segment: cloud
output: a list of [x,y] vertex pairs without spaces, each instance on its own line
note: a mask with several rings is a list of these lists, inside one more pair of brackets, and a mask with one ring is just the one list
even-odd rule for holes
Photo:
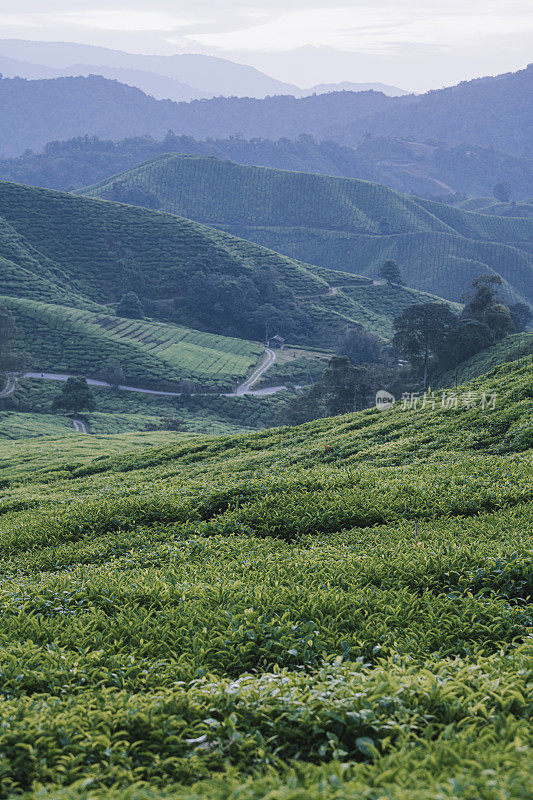
[[201,45],[230,51],[281,51],[307,46],[324,46],[352,52],[391,53],[415,44],[446,48],[452,48],[470,40],[518,34],[533,30],[533,16],[524,10],[510,14],[509,9],[483,4],[483,12],[472,13],[468,5],[455,3],[455,8],[449,7],[438,12],[426,6],[423,11],[412,6],[411,13],[406,13],[405,7],[374,7],[371,11],[366,3],[358,8],[335,7],[291,10],[258,24],[236,30],[197,33],[192,31],[187,35]]

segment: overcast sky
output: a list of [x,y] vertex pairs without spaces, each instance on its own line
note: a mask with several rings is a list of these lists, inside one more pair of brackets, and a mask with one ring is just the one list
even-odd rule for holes
[[330,4],[315,0],[151,0],[0,0],[0,37],[53,41],[70,41],[94,44],[141,53],[195,52],[216,55],[252,65],[277,78],[305,87],[324,82],[352,81],[357,82],[380,81],[418,92],[451,84],[461,80],[523,68],[532,60],[531,45],[533,38],[533,0],[331,0]]

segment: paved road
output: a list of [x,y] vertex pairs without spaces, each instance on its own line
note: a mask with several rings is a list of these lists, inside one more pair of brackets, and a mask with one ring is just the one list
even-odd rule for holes
[[74,419],[73,422],[73,426],[76,431],[81,434],[88,434],[88,432],[85,424],[82,420]]
[[[247,379],[232,393],[220,393],[224,396],[232,396],[239,397],[248,394],[260,396],[276,393],[286,388],[285,386],[268,387],[268,389],[252,390],[252,387],[276,360],[276,355],[273,350],[266,348],[266,359],[254,371],[251,376]],[[118,385],[120,390],[160,396],[177,397],[181,396],[182,392],[175,392],[147,389],[125,385]],[[44,372],[26,372],[23,377],[25,378],[49,380],[65,382],[71,376],[67,374]],[[110,383],[93,379],[86,379],[89,386],[110,388]],[[11,386],[8,394],[13,393],[15,387]],[[6,394],[0,393],[0,397],[9,396]],[[7,391],[7,383],[3,392]],[[12,380],[16,383],[16,379]]]
[[256,369],[249,378],[242,383],[231,396],[241,396],[250,392],[252,387],[269,368],[273,364],[276,359],[276,353],[267,347],[265,350],[266,354],[266,360],[260,365]]

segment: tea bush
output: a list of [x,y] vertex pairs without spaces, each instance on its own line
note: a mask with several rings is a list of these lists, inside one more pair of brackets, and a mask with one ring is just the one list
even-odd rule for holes
[[[533,500],[530,451],[517,443],[517,430],[525,431],[531,416],[531,361],[503,365],[464,389],[498,394],[494,409],[365,411],[297,427],[224,438],[157,433],[130,437],[65,437],[5,446],[0,468],[0,796],[70,800],[132,800],[356,798],[368,800],[527,800],[531,795],[531,741],[533,638]],[[496,440],[489,434],[503,417],[513,419]]]

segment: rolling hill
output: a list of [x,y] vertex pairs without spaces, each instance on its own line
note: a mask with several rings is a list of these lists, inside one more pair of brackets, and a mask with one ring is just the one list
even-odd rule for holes
[[[41,153],[28,152],[16,158],[0,160],[0,179],[49,188],[69,191],[93,184],[157,156],[172,153],[211,156],[243,164],[369,180],[408,194],[449,197],[455,202],[454,193],[463,193],[472,197],[490,194],[497,183],[508,183],[513,199],[533,197],[533,168],[528,160],[490,149],[471,146],[430,145],[390,138],[365,136],[356,147],[347,147],[331,141],[317,141],[309,135],[302,135],[294,140],[283,139],[275,141],[264,139],[245,140],[240,138],[203,141],[169,133],[159,142],[147,137],[131,138],[116,142],[85,136],[63,142],[48,142]],[[487,196],[479,206],[483,208],[496,205],[492,212],[502,215],[516,216],[525,214],[522,203],[501,204]],[[478,210],[476,205],[469,210]]]
[[142,204],[151,203],[162,210],[192,218],[309,263],[376,278],[383,262],[393,257],[402,267],[406,283],[414,288],[457,301],[467,288],[470,281],[481,273],[494,272],[501,276],[508,299],[531,302],[533,261],[530,251],[533,244],[533,220],[526,218],[513,218],[482,215],[445,204],[404,196],[386,188],[369,182],[239,165],[211,158],[169,155],[162,156],[83,191],[89,196]]
[[453,370],[441,376],[439,380],[439,387],[451,387],[459,383],[463,383],[483,375],[493,370],[501,364],[533,356],[533,333],[520,333],[508,336],[486,349],[468,359],[459,365],[457,373]]
[[432,800],[529,796],[531,781],[530,732],[532,486],[531,481],[531,363],[517,362],[460,388],[460,397],[496,397],[495,408],[459,404],[459,409],[373,410],[317,421],[300,427],[229,437],[195,437],[166,433],[103,437],[52,436],[34,442],[2,444],[0,499],[2,510],[0,617],[2,689],[0,744],[5,795],[38,794],[60,800],[147,798],[159,799],[356,798],[367,800]]
[[[213,375],[206,375],[210,349],[225,350],[230,363],[235,352],[232,340],[218,346],[214,339],[202,340],[197,371],[184,369],[184,327],[222,336],[259,341],[278,332],[290,342],[332,350],[345,325],[357,322],[385,338],[391,335],[393,317],[415,301],[434,299],[413,289],[375,285],[367,278],[306,265],[244,240],[175,215],[14,184],[0,183],[0,295],[13,298],[12,305],[29,338],[35,325],[33,356],[49,367],[54,356],[69,370],[97,369],[92,353],[116,357],[119,345],[133,381],[144,375],[143,386],[167,379],[173,382],[185,378],[218,385]],[[116,304],[124,293],[134,290],[142,299],[147,316],[172,325],[161,334],[143,323],[122,322],[137,332],[129,338],[112,323]],[[220,366],[224,384],[246,371],[254,355],[258,359],[257,345],[247,345],[242,353],[247,357],[235,366]],[[159,338],[180,343],[176,350],[155,346]],[[75,347],[67,346],[74,336]]]
[[0,155],[6,157],[41,148],[49,141],[87,135],[121,140],[126,137],[149,135],[160,138],[169,130],[198,138],[225,138],[236,135],[246,138],[295,138],[304,132],[320,139],[354,144],[367,133],[437,144],[458,145],[473,144],[531,158],[531,119],[527,98],[531,93],[533,67],[514,73],[472,81],[418,96],[390,97],[376,91],[354,92],[341,91],[298,98],[290,96],[267,97],[261,100],[247,97],[224,97],[181,103],[150,98],[138,89],[97,76],[28,81],[18,78],[0,80]]
[[97,379],[107,359],[120,362],[124,372],[124,382],[129,385],[160,389],[179,390],[185,381],[212,391],[232,390],[238,382],[243,380],[260,359],[264,349],[261,345],[241,339],[234,339],[197,331],[171,324],[161,325],[143,320],[126,319],[115,315],[7,296],[0,296],[0,302],[13,312],[20,335],[21,345],[25,351],[35,354],[37,361],[35,367],[41,372],[74,373]]

